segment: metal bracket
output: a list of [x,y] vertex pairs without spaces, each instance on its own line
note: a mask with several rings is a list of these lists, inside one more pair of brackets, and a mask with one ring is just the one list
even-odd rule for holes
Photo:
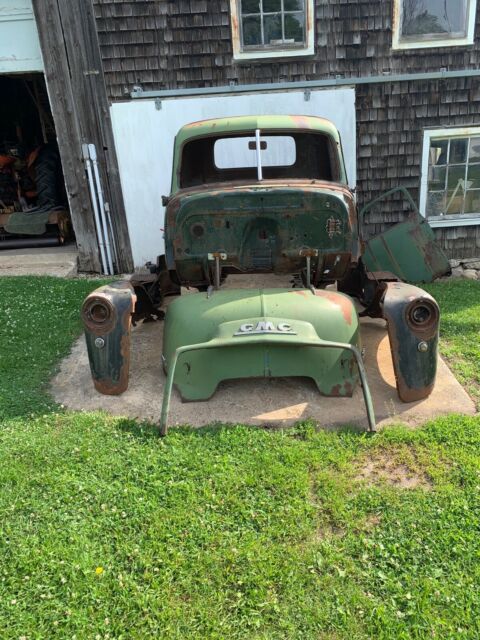
[[306,282],[307,288],[309,288],[315,296],[315,288],[311,282],[311,257],[318,257],[318,253],[319,253],[317,249],[311,249],[305,248],[307,249],[301,249],[299,253],[301,257],[306,257]]
[[217,291],[220,287],[221,275],[220,264],[220,260],[225,261],[227,258],[227,254],[223,252],[215,252],[213,253],[208,253],[208,259],[210,262],[215,261],[215,283],[214,287]]

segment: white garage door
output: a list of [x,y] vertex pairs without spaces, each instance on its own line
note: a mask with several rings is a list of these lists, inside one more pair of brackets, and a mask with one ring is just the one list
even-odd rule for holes
[[274,92],[224,96],[181,98],[162,100],[160,109],[153,99],[137,100],[113,104],[111,108],[114,133],[133,255],[135,266],[140,267],[164,252],[163,230],[164,210],[161,204],[161,195],[169,195],[171,178],[174,137],[178,130],[186,123],[210,118],[247,115],[311,115],[325,117],[334,122],[341,134],[350,186],[356,186],[356,143],[355,92],[353,88],[312,91],[307,101],[304,91]]

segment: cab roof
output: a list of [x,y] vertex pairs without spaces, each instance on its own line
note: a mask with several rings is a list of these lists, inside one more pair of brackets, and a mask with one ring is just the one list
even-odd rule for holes
[[171,194],[175,194],[180,189],[179,176],[181,156],[184,145],[194,139],[216,136],[243,134],[254,134],[257,129],[261,130],[262,134],[270,132],[290,132],[294,131],[309,132],[321,135],[327,135],[337,147],[338,151],[342,176],[340,182],[345,185],[347,181],[339,132],[334,124],[327,119],[313,116],[297,115],[251,115],[228,117],[204,120],[191,123],[183,126],[175,136]]
[[274,131],[294,130],[309,131],[316,133],[329,135],[334,141],[339,142],[338,130],[332,122],[320,117],[297,115],[263,115],[259,116],[238,116],[205,120],[191,123],[186,125],[180,129],[176,137],[176,144],[177,148],[189,140],[195,138],[207,136],[248,132],[254,132],[256,129]]

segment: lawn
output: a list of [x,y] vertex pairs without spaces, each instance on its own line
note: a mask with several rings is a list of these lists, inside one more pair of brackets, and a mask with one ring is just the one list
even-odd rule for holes
[[[172,430],[167,440],[159,440],[151,426],[98,414],[64,412],[49,399],[45,389],[52,371],[79,331],[78,310],[82,297],[98,283],[37,278],[0,279],[0,335],[0,637],[8,639],[271,639],[353,640],[368,639],[480,638],[480,419],[453,415],[427,424],[421,429],[391,428],[373,437],[351,432],[326,433],[305,423],[292,430],[270,431],[241,426]],[[456,282],[431,286],[443,310],[442,349],[472,394],[479,398],[480,283]]]

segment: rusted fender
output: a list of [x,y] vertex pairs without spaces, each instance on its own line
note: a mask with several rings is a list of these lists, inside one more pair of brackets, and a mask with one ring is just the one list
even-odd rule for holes
[[437,368],[440,311],[435,299],[423,290],[415,286],[398,282],[385,283],[385,293],[382,304],[383,316],[387,322],[398,395],[403,402],[413,402],[426,398],[431,392],[434,386]]
[[90,294],[85,300],[82,307],[81,315],[84,326],[91,372],[95,388],[98,392],[108,395],[118,395],[124,392],[128,387],[130,356],[131,317],[135,307],[136,299],[133,287],[128,281],[119,281],[99,288]]

